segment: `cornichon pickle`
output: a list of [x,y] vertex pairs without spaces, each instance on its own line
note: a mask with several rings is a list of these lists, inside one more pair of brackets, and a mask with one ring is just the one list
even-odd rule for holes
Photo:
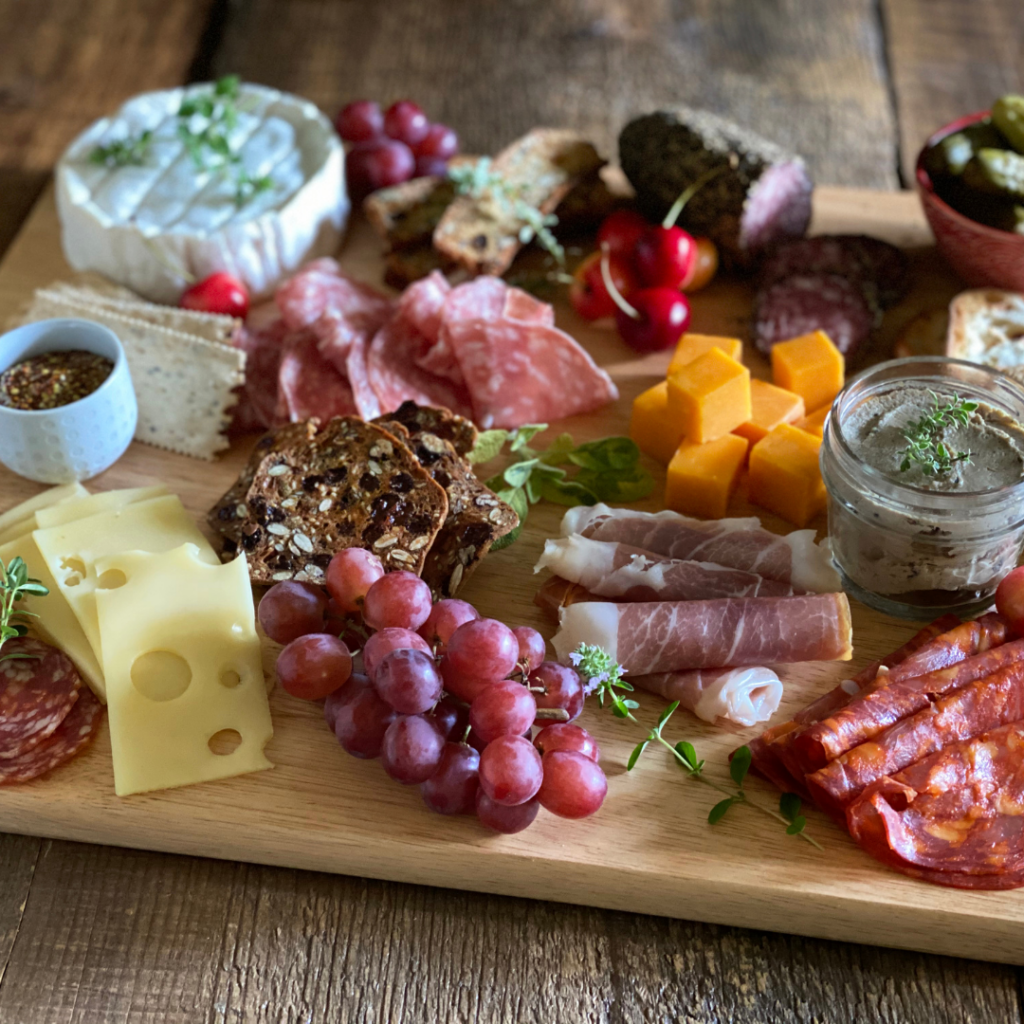
[[1018,153],[1024,154],[1024,96],[1018,95],[1006,95],[997,100],[992,109],[991,117],[994,124]]
[[980,191],[1014,198],[1024,199],[1024,156],[1011,151],[988,148],[980,149],[965,167],[963,178],[966,184]]
[[1005,140],[989,120],[985,119],[969,126],[940,140],[928,150],[925,156],[925,168],[933,180],[946,175],[956,176],[962,174],[968,162],[982,148],[1002,148],[1005,144]]

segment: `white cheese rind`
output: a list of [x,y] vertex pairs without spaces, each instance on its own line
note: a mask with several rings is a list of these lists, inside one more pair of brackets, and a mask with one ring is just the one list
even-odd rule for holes
[[[329,120],[312,104],[294,96],[251,84],[242,85],[236,138],[244,167],[255,175],[269,172],[274,186],[238,209],[230,182],[219,175],[196,173],[176,134],[177,112],[183,96],[210,88],[209,84],[140,95],[127,102],[115,116],[95,122],[71,143],[58,164],[56,193],[66,259],[77,270],[96,270],[154,302],[175,303],[188,283],[186,274],[198,280],[219,269],[232,273],[242,281],[255,299],[270,293],[277,283],[309,259],[336,252],[350,207],[344,183],[344,150]],[[145,165],[110,169],[89,162],[94,147],[148,128],[155,132]]]

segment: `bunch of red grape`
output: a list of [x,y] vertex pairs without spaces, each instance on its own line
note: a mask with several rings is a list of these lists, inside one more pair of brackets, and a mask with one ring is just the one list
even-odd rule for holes
[[[412,572],[385,573],[379,558],[364,549],[352,548],[336,553],[327,570],[327,594],[312,584],[290,581],[275,584],[259,603],[259,620],[268,637],[286,645],[276,662],[279,682],[292,696],[324,701],[324,715],[344,750],[358,758],[380,758],[386,774],[406,785],[418,784],[426,806],[441,814],[476,814],[481,823],[497,832],[515,833],[531,825],[541,806],[560,817],[581,818],[596,812],[608,791],[596,741],[574,721],[581,713],[586,695],[577,671],[545,659],[546,645],[539,632],[526,625],[512,629],[495,619],[483,619],[472,605],[454,598],[433,602],[429,587]],[[347,627],[351,644],[354,614],[361,614],[364,629],[373,630],[362,647],[363,673],[354,673],[349,644],[337,634]]]
[[401,183],[413,177],[446,174],[448,160],[459,152],[459,140],[455,131],[446,125],[430,122],[421,108],[409,100],[396,102],[383,112],[377,103],[369,100],[359,100],[342,107],[335,120],[335,126],[342,140],[352,144],[346,156],[347,180],[350,193],[358,198],[378,189]]

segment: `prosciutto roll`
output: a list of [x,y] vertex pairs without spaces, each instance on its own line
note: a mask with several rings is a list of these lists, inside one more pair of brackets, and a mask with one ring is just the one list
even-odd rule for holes
[[849,604],[844,593],[773,598],[739,598],[703,601],[640,603],[579,602],[560,609],[560,629],[552,641],[562,662],[582,643],[600,646],[633,676],[705,668],[737,667],[822,660],[848,660],[852,654],[852,635]]
[[535,573],[547,568],[571,583],[578,584],[594,595],[619,601],[702,600],[732,597],[787,596],[793,593],[792,584],[767,579],[754,573],[706,562],[674,559],[656,555],[626,544],[593,540],[575,535],[546,541],[544,551],[535,568]]
[[866,852],[902,872],[948,886],[978,889],[1009,889],[1024,883],[1024,722],[1018,721],[949,746],[890,777],[881,778],[850,805],[846,817],[851,835]]
[[826,545],[816,545],[814,530],[795,531],[786,536],[779,536],[761,528],[758,518],[726,519],[707,521],[692,519],[668,510],[657,513],[645,513],[598,504],[570,509],[564,516],[561,529],[563,536],[578,534],[593,540],[623,543],[652,554],[674,559],[707,562],[760,575],[768,579],[791,584],[795,592],[827,593],[841,590],[841,584]]
[[659,695],[670,701],[678,701],[681,706],[703,720],[712,723],[720,719],[748,727],[768,720],[777,709],[782,697],[783,687],[776,673],[764,667],[747,667],[735,669],[717,669],[670,673],[631,677],[630,681],[637,688]]

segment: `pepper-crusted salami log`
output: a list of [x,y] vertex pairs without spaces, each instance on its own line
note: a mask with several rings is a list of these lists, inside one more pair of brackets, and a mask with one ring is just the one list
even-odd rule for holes
[[75,667],[61,651],[37,639],[27,636],[8,640],[3,647],[4,660],[0,661],[0,759],[16,758],[42,743],[55,732],[72,709],[82,690],[81,680]]
[[1024,792],[1024,722],[1019,721],[949,746],[867,789],[847,810],[847,825],[855,841],[872,856],[905,873],[950,886],[983,889],[1008,889],[1024,884]]
[[637,193],[637,201],[650,219],[661,221],[682,191],[698,182],[702,175],[714,173],[689,200],[678,222],[694,235],[706,235],[715,242],[725,265],[748,269],[764,249],[783,238],[804,235],[810,220],[812,184],[803,160],[753,132],[706,111],[679,108],[647,114],[628,123],[619,136],[620,164]]

